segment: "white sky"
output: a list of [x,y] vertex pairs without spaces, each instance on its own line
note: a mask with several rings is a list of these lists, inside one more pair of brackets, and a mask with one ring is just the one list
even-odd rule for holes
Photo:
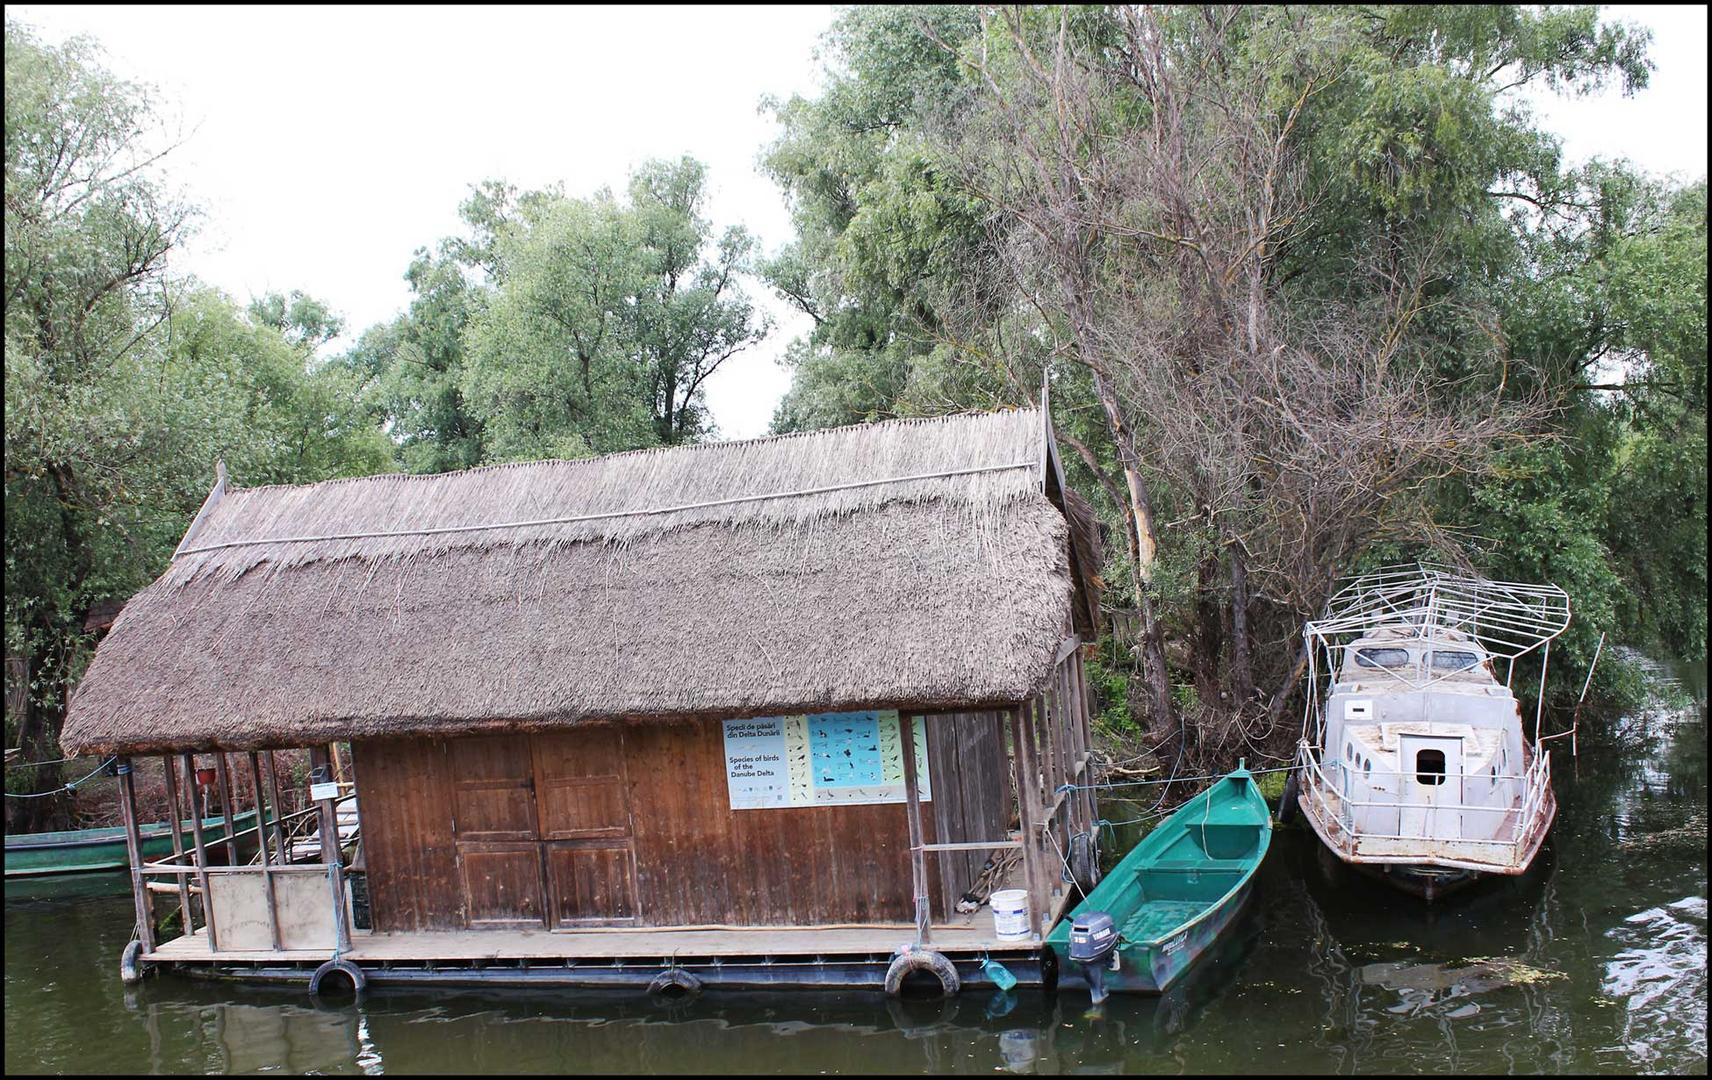
[[[714,224],[745,223],[772,253],[791,238],[782,196],[755,168],[758,152],[777,132],[757,106],[763,94],[813,93],[818,84],[814,47],[833,16],[830,7],[689,8],[413,7],[357,8],[73,7],[17,3],[6,15],[32,25],[49,43],[84,32],[98,38],[115,73],[154,84],[190,134],[164,168],[206,212],[202,228],[179,264],[244,301],[266,291],[299,288],[329,302],[348,322],[341,348],[359,331],[402,310],[410,295],[402,277],[413,250],[459,230],[455,208],[475,181],[496,176],[528,189],[561,180],[568,194],[583,195],[606,183],[620,188],[631,168],[650,157],[694,156],[709,164]],[[1654,28],[1652,85],[1630,99],[1612,91],[1584,100],[1532,97],[1548,126],[1562,135],[1570,158],[1628,157],[1646,169],[1690,179],[1705,175],[1707,156],[1707,11],[1705,7],[1611,6],[1603,14]],[[755,282],[751,290],[779,323],[763,346],[732,359],[707,383],[710,409],[727,439],[763,434],[790,377],[774,360],[806,323]]]

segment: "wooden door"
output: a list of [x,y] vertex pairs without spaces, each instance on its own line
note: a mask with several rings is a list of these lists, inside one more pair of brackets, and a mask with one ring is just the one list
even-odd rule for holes
[[1402,778],[1403,806],[1400,816],[1400,834],[1404,836],[1439,839],[1460,839],[1462,835],[1460,806],[1462,802],[1462,739],[1458,737],[1436,737],[1400,735],[1400,752],[1403,774]]
[[622,727],[609,725],[538,736],[534,739],[534,769],[538,802],[538,826],[544,849],[550,926],[631,923],[637,918],[634,849]]
[[541,927],[546,917],[544,870],[537,820],[532,748],[528,736],[487,737],[456,739],[448,743],[449,770],[452,782],[454,831],[467,923],[472,928],[506,926]]

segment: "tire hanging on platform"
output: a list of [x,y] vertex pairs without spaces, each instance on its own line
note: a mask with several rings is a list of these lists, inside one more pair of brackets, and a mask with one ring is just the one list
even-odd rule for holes
[[145,971],[141,960],[142,952],[142,942],[133,938],[123,949],[120,961],[120,972],[121,980],[124,985],[136,985],[142,981]]
[[1296,815],[1299,790],[1300,769],[1293,768],[1288,772],[1276,817],[1280,823],[1289,823]]
[[903,981],[912,971],[926,971],[938,978],[944,998],[955,997],[960,990],[961,980],[952,962],[942,954],[930,949],[908,947],[895,956],[886,973],[884,985],[886,994],[896,997],[901,994]]

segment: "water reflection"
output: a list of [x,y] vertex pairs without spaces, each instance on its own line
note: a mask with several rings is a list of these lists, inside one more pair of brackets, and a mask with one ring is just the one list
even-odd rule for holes
[[297,988],[269,988],[164,977],[127,992],[114,977],[117,955],[129,934],[130,902],[123,878],[70,880],[6,891],[6,1071],[232,1072],[605,1072],[638,1073],[904,1072],[1105,1073],[1134,1072],[1423,1072],[1704,1071],[1706,1060],[1706,753],[1704,712],[1640,714],[1602,734],[1583,732],[1581,762],[1555,761],[1561,812],[1552,840],[1527,876],[1484,883],[1430,906],[1348,870],[1302,830],[1282,830],[1258,878],[1255,898],[1229,935],[1180,985],[1158,999],[1115,996],[1096,1012],[1084,994],[978,991],[950,1001],[890,1001],[874,993],[715,992],[669,1001],[610,991],[376,989],[356,1004],[316,1006]]
[[1606,964],[1601,993],[1624,1004],[1623,1047],[1632,1063],[1643,1069],[1668,1068],[1667,1060],[1689,1054],[1697,1045],[1704,1054],[1706,1030],[1707,899],[1695,895],[1633,914],[1606,934],[1625,947]]

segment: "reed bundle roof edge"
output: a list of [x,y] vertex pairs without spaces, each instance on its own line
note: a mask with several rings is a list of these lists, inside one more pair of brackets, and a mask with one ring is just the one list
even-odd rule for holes
[[69,750],[131,752],[300,745],[331,739],[463,734],[606,720],[658,720],[888,706],[929,708],[1010,703],[1027,699],[1046,681],[1079,588],[1070,564],[1090,565],[1086,504],[1060,509],[1041,492],[1041,461],[1049,446],[1039,409],[863,425],[757,440],[488,467],[432,476],[386,475],[299,485],[216,491],[160,579],[128,602],[74,694],[61,742]]

